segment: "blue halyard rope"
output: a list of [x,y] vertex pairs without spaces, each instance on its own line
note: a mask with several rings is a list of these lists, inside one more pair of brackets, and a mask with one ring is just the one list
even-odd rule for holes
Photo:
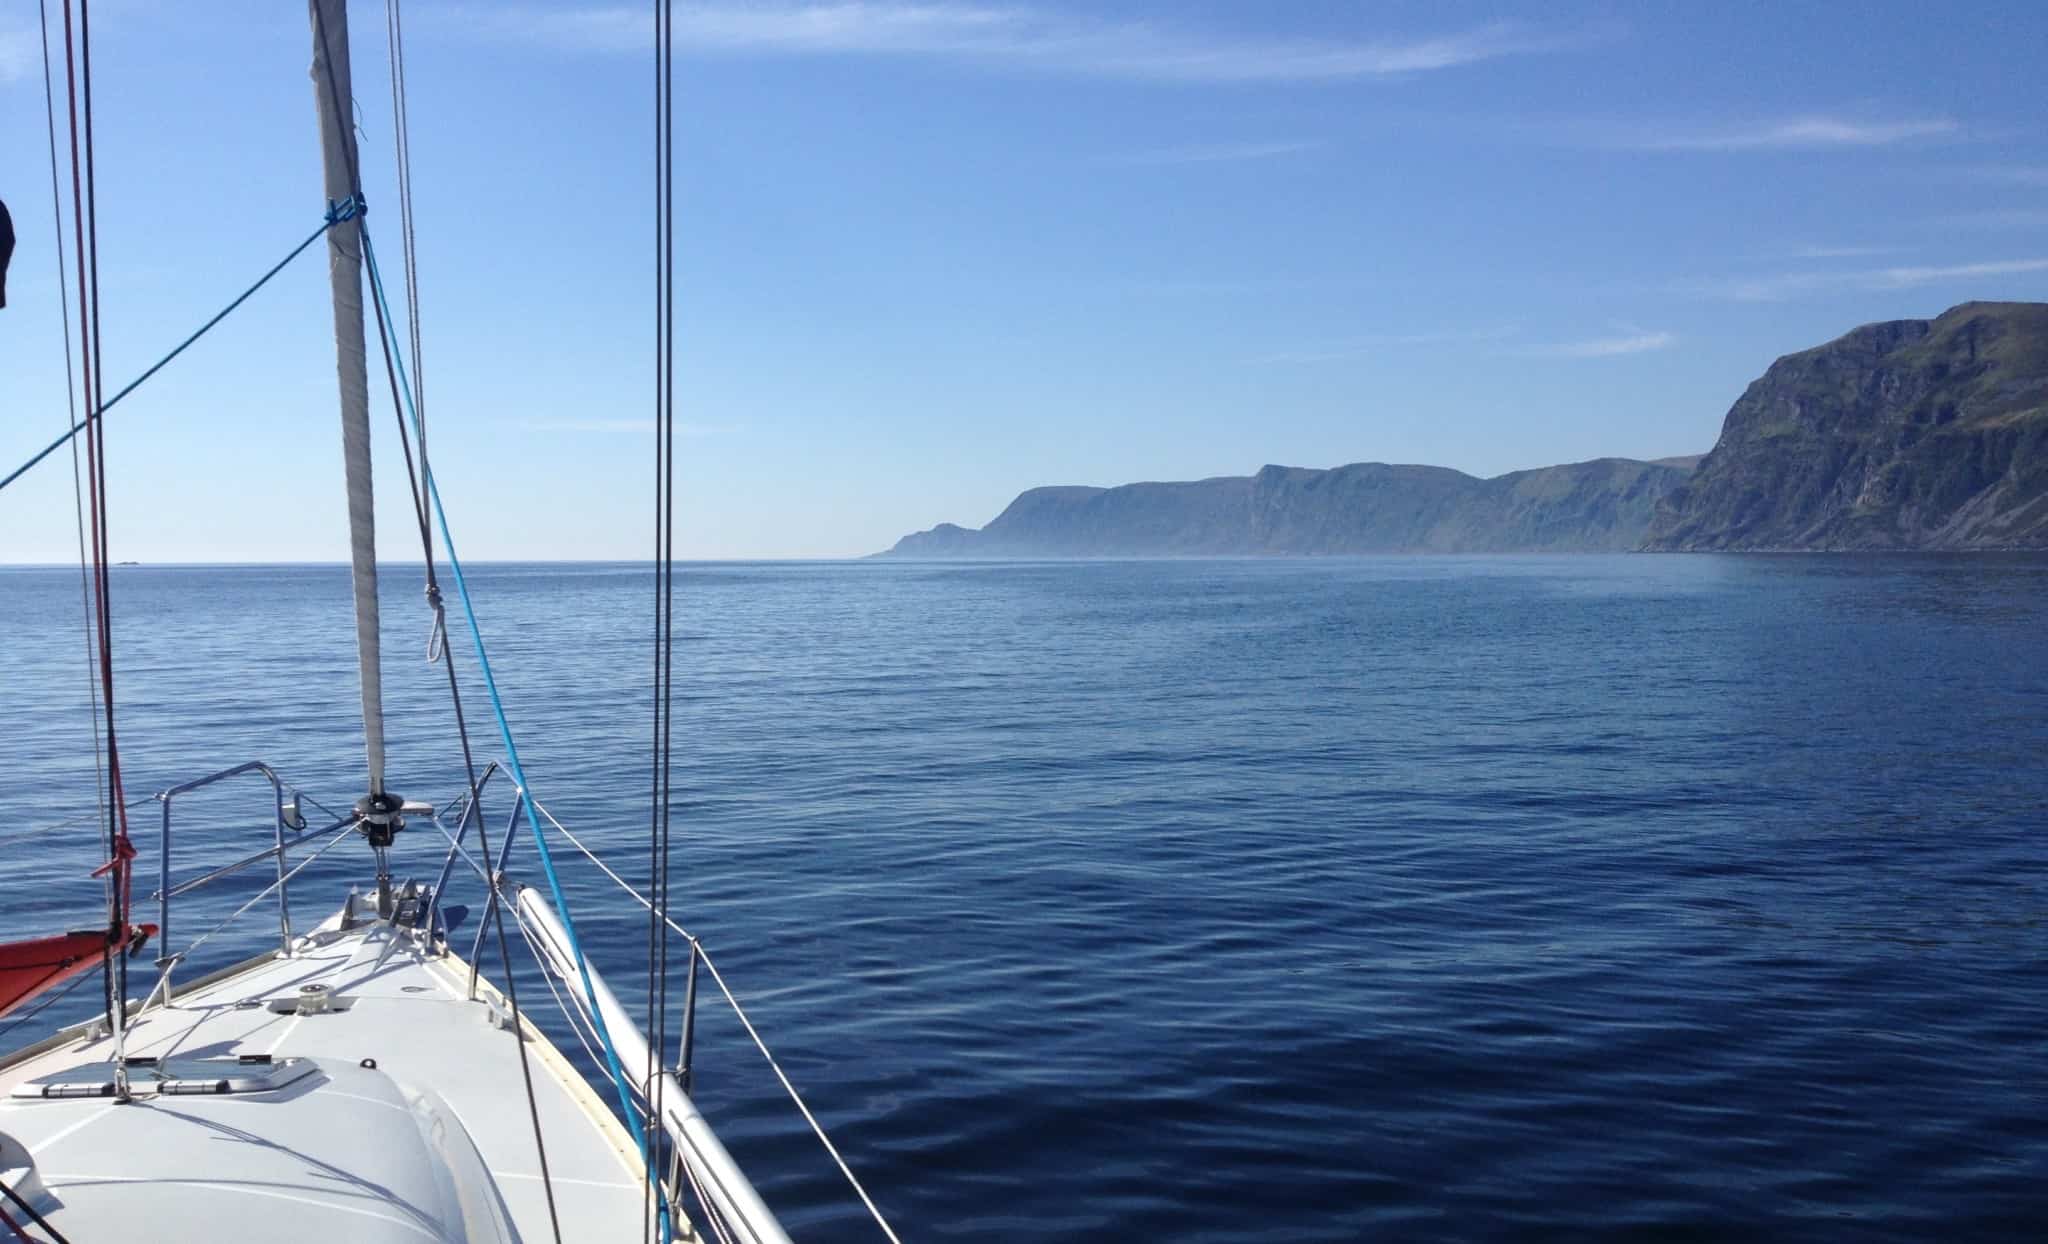
[[[661,1237],[665,1243],[670,1239],[666,1194],[657,1176],[645,1125],[635,1116],[630,1088],[596,999],[593,983],[543,830],[541,820],[525,779],[515,743],[490,664],[481,631],[431,467],[421,463],[422,482],[432,504],[450,567],[474,642],[480,670],[506,753],[506,766],[518,788],[542,868],[568,938],[591,1015],[626,1122],[632,1127],[648,1177],[662,1199]],[[361,231],[364,255],[373,292],[386,324],[392,322],[370,238],[366,229]],[[420,421],[405,370],[401,346],[392,340],[392,356],[399,375],[398,388],[417,434]],[[387,340],[395,335],[386,329]]]
[[71,439],[168,364],[259,290],[282,269],[335,225],[362,216],[366,208],[358,196],[340,203],[331,205],[322,225],[242,293],[152,366],[110,398],[100,403],[96,410],[74,424],[64,433],[0,481],[0,490],[5,488]]

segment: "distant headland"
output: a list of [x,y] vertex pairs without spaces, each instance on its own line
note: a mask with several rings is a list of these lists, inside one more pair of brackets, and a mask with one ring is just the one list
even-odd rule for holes
[[913,558],[1068,557],[1747,550],[1971,550],[2048,548],[2048,303],[1965,303],[1936,318],[1867,324],[1828,344],[1780,358],[1735,402],[1709,455],[1648,461],[1611,457],[1480,478],[1442,467],[1359,463],[1324,470],[1267,465],[1253,475],[1100,487],[1060,486],[1029,489],[978,531],[948,523],[904,537],[882,556]]

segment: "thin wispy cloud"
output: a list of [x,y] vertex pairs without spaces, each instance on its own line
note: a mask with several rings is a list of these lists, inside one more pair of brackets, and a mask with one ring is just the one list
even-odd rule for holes
[[1898,266],[1846,271],[1805,271],[1711,281],[1689,287],[1689,292],[1739,301],[1758,302],[1781,301],[1804,295],[1845,291],[1885,292],[1935,284],[2048,272],[2048,258],[2022,258],[1943,265]]
[[25,22],[9,17],[0,17],[0,83],[10,83],[28,78],[36,64],[41,51],[39,37],[34,29]]
[[2030,259],[2004,260],[1942,266],[1894,267],[1873,274],[1879,288],[1903,288],[1947,281],[2023,274],[2048,271],[2048,259]]
[[1727,126],[1703,127],[1684,125],[1582,127],[1582,132],[1603,145],[1648,152],[1756,152],[1878,148],[1914,142],[1957,139],[1963,136],[1963,126],[1952,118],[1938,117],[1874,120],[1822,115],[1808,115]]
[[[1505,21],[1421,37],[1322,39],[1245,36],[1156,21],[1094,16],[1018,6],[931,3],[918,0],[828,0],[822,3],[742,4],[719,0],[687,6],[676,15],[675,35],[680,46],[702,52],[790,56],[881,55],[972,61],[1028,71],[1173,82],[1325,81],[1396,77],[1584,46],[1594,36]],[[472,7],[448,11],[465,30],[510,40],[598,52],[642,52],[649,46],[648,20],[641,8],[616,6],[582,9]]]
[[1567,359],[1592,359],[1618,357],[1662,350],[1676,343],[1677,338],[1672,332],[1628,330],[1618,335],[1530,346],[1515,352],[1524,356]]
[[1099,283],[1094,287],[1112,295],[1122,297],[1192,298],[1282,294],[1350,286],[1356,282],[1317,277],[1274,277],[1237,278],[1219,277],[1142,277],[1113,279]]
[[1948,214],[1937,219],[1936,223],[1944,226],[1974,229],[2019,229],[2048,227],[2048,208],[2010,208],[2006,209],[1990,209]]
[[1256,364],[1310,364],[1379,356],[1404,348],[1489,342],[1512,338],[1519,330],[1513,327],[1368,335],[1337,342],[1324,343],[1257,356],[1247,361]]
[[1781,301],[1820,290],[1831,284],[1846,285],[1852,282],[1856,274],[1802,271],[1787,273],[1712,279],[1683,283],[1678,292],[1742,302],[1766,302]]
[[1987,165],[1969,170],[1969,175],[1977,180],[1999,184],[2040,187],[2048,187],[2048,165]]
[[[557,433],[609,434],[637,433],[651,435],[656,424],[652,417],[534,417],[517,420],[516,426],[533,431]],[[674,426],[677,439],[699,439],[719,435],[731,430],[729,426],[680,422]]]
[[1873,257],[1881,255],[1898,253],[1907,248],[1896,246],[1845,245],[1841,246],[1807,246],[1795,248],[1789,256],[1796,259],[1817,260]]
[[1324,148],[1326,144],[1318,140],[1282,140],[1278,141],[1204,144],[1140,152],[1117,159],[1114,163],[1137,166],[1172,166],[1264,160],[1299,154]]

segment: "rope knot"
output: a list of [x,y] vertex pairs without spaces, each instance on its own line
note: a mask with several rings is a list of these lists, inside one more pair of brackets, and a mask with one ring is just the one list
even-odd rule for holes
[[338,202],[329,201],[325,217],[328,225],[334,225],[363,216],[367,211],[367,205],[362,195],[358,193]]
[[125,833],[118,836],[115,843],[113,857],[90,874],[91,877],[101,877],[118,868],[124,868],[126,864],[136,858],[137,851]]

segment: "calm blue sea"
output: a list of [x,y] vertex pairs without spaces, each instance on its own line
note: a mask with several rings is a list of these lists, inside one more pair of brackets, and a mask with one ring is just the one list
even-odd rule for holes
[[[948,565],[867,563],[688,566],[679,582],[676,904],[907,1239],[1986,1239],[2048,1236],[2048,558],[1616,556]],[[362,785],[347,574],[340,567],[134,568],[114,572],[120,729],[131,796],[247,758],[264,757],[327,805],[345,807]],[[474,570],[476,598],[534,789],[566,821],[637,878],[646,866],[651,577],[643,566],[494,565]],[[77,570],[0,570],[0,934],[93,923],[91,826],[26,836],[94,806]],[[708,1112],[798,1236],[863,1239],[856,1207],[733,1024],[705,1011],[699,1087]],[[460,769],[415,567],[388,566],[384,579],[392,785],[411,797],[453,798]],[[221,788],[180,811],[179,875],[266,843],[266,797],[254,784]],[[645,922],[588,866],[569,870],[581,925],[624,995],[641,984]],[[368,860],[350,843],[293,886],[302,922],[324,914]],[[180,942],[257,893],[254,873],[178,908]],[[454,643],[481,754],[499,756],[466,638]],[[275,920],[262,908],[208,944],[222,962],[259,948]],[[401,840],[408,872],[439,866],[431,828]],[[142,803],[135,833],[154,869],[156,806]]]

